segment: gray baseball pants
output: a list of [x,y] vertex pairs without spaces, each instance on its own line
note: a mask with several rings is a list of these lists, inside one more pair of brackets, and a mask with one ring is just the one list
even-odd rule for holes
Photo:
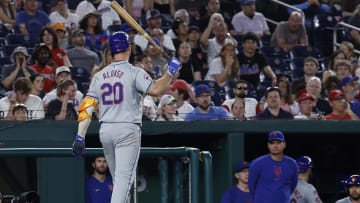
[[113,180],[114,185],[112,194],[111,203],[127,203],[129,200],[129,192],[133,182],[136,171],[138,159],[139,158],[141,141],[141,130],[140,125],[131,123],[102,123],[99,132],[100,136],[100,140],[103,146],[104,150],[105,157],[107,161]]

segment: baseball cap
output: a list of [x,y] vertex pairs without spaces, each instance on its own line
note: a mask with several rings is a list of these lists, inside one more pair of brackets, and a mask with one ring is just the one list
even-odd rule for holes
[[189,27],[188,32],[189,33],[195,30],[198,32],[200,32],[200,30],[198,26],[194,25],[193,25]]
[[126,32],[131,31],[135,31],[135,29],[126,22],[127,23],[123,23],[120,28],[121,31]]
[[61,73],[64,72],[72,73],[71,72],[70,70],[69,67],[65,66],[62,66],[57,68],[56,69],[56,76]]
[[246,161],[242,161],[238,163],[235,169],[235,173],[237,173],[246,168],[249,168],[250,167],[250,163]]
[[188,89],[188,85],[187,82],[181,79],[177,79],[170,87],[170,89],[174,90],[175,89],[180,89],[186,91],[188,91],[189,87]]
[[359,79],[358,77],[353,77],[345,76],[340,82],[340,88],[341,88],[345,85],[352,82],[353,81],[355,81]]
[[55,31],[57,30],[61,30],[66,31],[64,23],[58,22],[57,22],[52,25],[54,26],[52,26]]
[[208,92],[210,93],[211,91],[208,85],[201,84],[197,86],[196,85],[195,92],[195,96],[198,97],[198,95],[199,95],[204,92]]
[[297,99],[298,102],[300,102],[307,99],[315,100],[315,97],[313,95],[306,93],[302,93]]
[[241,4],[248,4],[250,2],[254,2],[257,0],[241,0],[240,3]]
[[177,101],[176,100],[172,95],[166,95],[166,94],[162,96],[160,100],[159,105],[158,107],[160,108],[165,105],[169,104],[173,101]]
[[332,90],[328,96],[328,100],[331,101],[332,101],[336,99],[344,98],[343,92],[341,90],[335,89],[337,90]]
[[20,52],[22,53],[27,57],[31,56],[29,55],[26,48],[22,46],[18,46],[20,47],[16,47],[13,51],[10,56],[10,60],[12,63],[16,63],[14,62],[14,58],[13,58],[16,53],[20,53]]
[[[152,38],[153,41],[159,46],[160,46],[160,41],[156,38]],[[148,41],[148,46],[151,45],[151,46],[153,45],[149,42]]]
[[72,37],[76,37],[80,35],[81,34],[85,34],[85,31],[84,30],[80,28],[80,29],[75,30],[72,34]]
[[284,134],[280,131],[273,131],[269,133],[268,138],[268,142],[270,142],[274,140],[278,140],[282,142],[286,141],[285,140]]
[[152,19],[156,18],[161,17],[161,14],[159,10],[157,9],[151,9],[153,10],[149,10],[146,14],[146,17],[147,21],[148,19]]

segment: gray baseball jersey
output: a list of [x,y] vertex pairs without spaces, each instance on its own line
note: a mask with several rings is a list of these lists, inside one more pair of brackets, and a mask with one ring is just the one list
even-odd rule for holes
[[336,201],[336,203],[352,203],[351,199],[349,198],[351,197],[347,197]]
[[153,81],[150,75],[140,68],[138,68],[125,61],[121,61],[119,62],[114,62],[109,65],[96,74],[92,80],[90,86],[87,96],[93,97],[97,99],[99,104],[100,122],[120,123],[141,123],[142,119],[142,94],[147,92]]
[[308,183],[303,180],[299,179],[298,182],[298,183],[294,192],[291,196],[290,199],[291,200],[290,203],[322,203],[322,202],[314,186]]

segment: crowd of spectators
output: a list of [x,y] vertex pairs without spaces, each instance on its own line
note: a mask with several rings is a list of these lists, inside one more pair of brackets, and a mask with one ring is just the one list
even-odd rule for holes
[[[50,1],[34,0],[0,0],[0,22],[2,26],[0,31],[1,55],[1,86],[0,119],[17,120],[14,109],[18,105],[17,111],[25,109],[26,120],[37,119],[76,119],[78,108],[93,76],[113,61],[108,48],[108,36],[117,31],[123,31],[129,34],[131,40],[132,54],[129,62],[147,71],[155,79],[161,77],[166,71],[167,60],[172,56],[178,57],[183,66],[165,95],[158,98],[145,96],[143,102],[143,119],[157,121],[186,121],[204,119],[259,120],[270,119],[347,119],[358,120],[360,115],[358,79],[360,72],[356,50],[359,46],[359,31],[349,30],[337,50],[327,56],[316,44],[313,33],[317,26],[312,22],[323,15],[334,16],[339,14],[339,5],[314,0],[310,1],[284,1],[302,10],[306,14],[304,19],[301,13],[290,9],[286,10],[287,14],[278,25],[268,24],[267,19],[279,20],[279,16],[271,16],[261,0],[237,0],[232,3],[218,0],[188,1],[173,0],[163,1],[134,1],[128,0],[118,1],[145,29],[162,50],[159,50],[120,17],[110,6],[110,0],[84,0],[80,1],[54,0]],[[351,13],[347,6],[345,14],[350,14],[346,22],[359,27],[360,6],[356,6]]]

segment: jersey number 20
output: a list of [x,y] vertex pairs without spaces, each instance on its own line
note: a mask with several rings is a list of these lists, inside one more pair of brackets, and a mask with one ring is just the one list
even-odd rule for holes
[[113,85],[109,83],[105,83],[101,86],[101,90],[105,90],[102,93],[102,101],[104,105],[108,105],[119,104],[123,101],[123,85],[119,82],[117,82]]

